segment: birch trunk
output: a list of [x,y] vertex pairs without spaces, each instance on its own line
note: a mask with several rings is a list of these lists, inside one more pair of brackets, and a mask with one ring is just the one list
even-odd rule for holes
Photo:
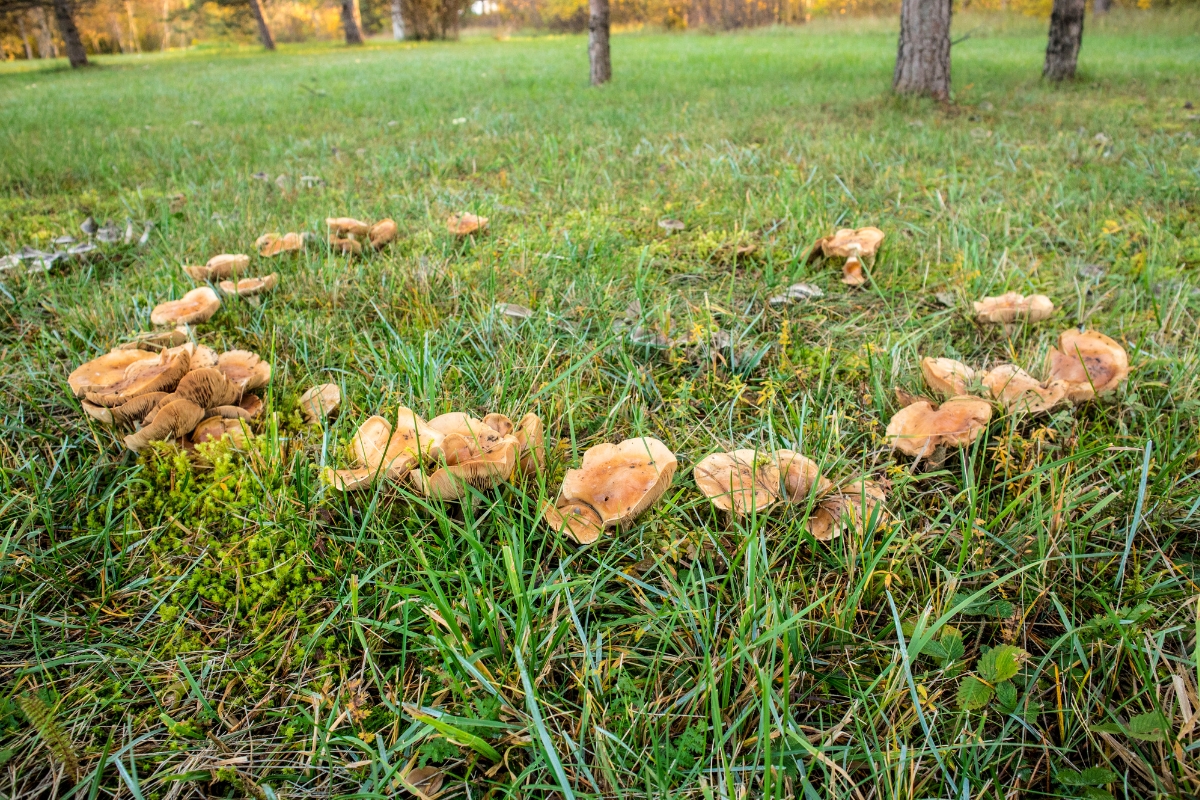
[[609,0],[589,0],[589,43],[590,79],[592,85],[599,86],[611,80],[612,73],[610,51],[610,11]]
[[402,12],[401,0],[391,0],[391,14],[393,37],[395,41],[402,41],[405,37],[405,30]]
[[896,65],[894,73],[893,88],[897,93],[927,95],[943,101],[949,98],[951,83],[950,44],[951,0],[902,0],[901,13],[901,27]]
[[1086,0],[1054,0],[1050,24],[1048,43],[1043,72],[1044,77],[1054,81],[1069,79],[1075,77],[1078,55],[1082,40],[1086,4]]
[[362,33],[358,23],[355,11],[355,4],[354,0],[341,0],[341,15],[345,33],[346,43],[349,45],[358,45],[363,43]]

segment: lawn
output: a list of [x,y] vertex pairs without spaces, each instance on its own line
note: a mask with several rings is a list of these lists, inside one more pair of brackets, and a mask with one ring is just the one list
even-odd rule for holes
[[[155,224],[146,244],[105,244],[90,260],[0,279],[0,632],[0,792],[10,798],[395,796],[420,766],[436,770],[444,797],[1194,797],[1200,790],[1197,531],[1200,527],[1200,110],[1200,39],[1194,17],[1113,17],[1087,26],[1078,82],[1058,87],[1040,82],[1044,22],[970,15],[956,21],[955,103],[944,106],[889,95],[897,20],[846,20],[734,35],[627,33],[614,37],[614,83],[588,88],[585,37],[470,37],[458,43],[287,46],[273,56],[238,47],[109,59],[81,73],[32,64],[0,64],[0,249],[45,245],[92,217]],[[401,237],[382,253],[351,259],[318,247],[252,267],[280,273],[280,287],[260,304],[230,299],[195,335],[216,350],[248,348],[274,364],[266,411],[245,451],[214,446],[206,462],[164,445],[138,457],[82,412],[65,379],[73,367],[150,328],[150,308],[193,287],[180,265],[245,251],[267,231],[324,231],[325,217],[395,218]],[[1122,342],[1133,366],[1129,381],[1103,398],[1036,417],[995,412],[982,438],[919,463],[892,450],[883,434],[903,391],[924,394],[919,359],[945,355],[980,367],[1012,361],[1036,373],[1061,331],[1082,324]],[[428,418],[448,411],[538,413],[546,424],[547,469],[458,503],[429,502],[394,482],[346,495],[320,481],[321,467],[349,465],[348,442],[366,417],[404,405]],[[867,475],[887,487],[886,513],[825,543],[808,534],[806,504],[730,520],[697,491],[691,468],[708,453],[736,448],[798,449],[837,482]],[[539,509],[590,445],[644,435],[662,439],[680,463],[665,497],[630,527],[583,548],[547,527]],[[837,266],[805,258],[814,240],[840,227],[866,225],[888,234],[863,288],[843,286]],[[1051,319],[1010,331],[976,323],[970,301],[1009,290],[1046,293],[1059,308]],[[297,395],[323,381],[343,388],[341,412],[324,428],[301,422]],[[486,234],[457,240],[443,221],[460,210],[490,217]],[[798,280],[820,287],[824,297],[777,307],[766,299]],[[624,321],[681,342],[663,349],[633,342]],[[527,321],[497,314],[498,301],[532,307]]]

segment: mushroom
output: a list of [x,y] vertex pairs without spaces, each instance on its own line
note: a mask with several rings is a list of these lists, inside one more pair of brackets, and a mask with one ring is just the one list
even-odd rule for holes
[[278,282],[278,273],[272,273],[264,277],[245,278],[235,282],[226,280],[219,283],[220,290],[227,295],[236,295],[247,297],[270,291],[276,287]]
[[367,223],[351,218],[343,217],[341,218],[326,218],[325,222],[331,234],[339,236],[367,236],[371,228]]
[[780,449],[775,451],[774,457],[781,480],[784,500],[792,504],[805,502],[815,488],[816,496],[822,496],[832,488],[832,482],[821,476],[819,466],[812,460],[791,450]]
[[864,285],[867,281],[866,275],[863,271],[861,260],[857,255],[852,255],[846,259],[843,268],[843,275],[841,281],[844,284],[852,286],[859,286]]
[[234,418],[225,418],[219,415],[209,417],[203,420],[195,427],[190,436],[191,442],[197,445],[219,440],[226,436],[230,438],[231,442],[235,448],[240,449],[244,448],[247,440],[252,435],[242,419]]
[[381,249],[395,239],[398,233],[398,227],[394,220],[388,218],[378,222],[369,229],[368,234],[368,239],[372,247],[376,250]]
[[927,400],[918,400],[903,408],[895,414],[887,426],[886,435],[892,447],[908,455],[920,458],[928,455],[941,445],[964,446],[974,441],[986,428],[991,416],[991,406],[987,401],[971,396],[952,397],[938,407]]
[[94,405],[106,407],[119,406],[138,396],[155,392],[171,391],[187,373],[190,361],[187,353],[181,353],[173,357],[165,352],[148,360],[142,360],[131,363],[126,369],[123,378],[111,384],[103,386],[94,386],[85,392],[86,399]]
[[975,371],[970,367],[957,360],[946,358],[934,358],[926,357],[921,360],[920,367],[927,385],[935,392],[947,397],[959,396],[968,394],[968,386],[975,378]]
[[719,452],[711,454],[697,463],[693,470],[693,476],[702,493],[719,509],[732,512],[739,516],[755,512],[764,512],[778,500],[781,480],[779,464],[773,457],[755,450],[742,449],[729,452]]
[[119,345],[116,349],[123,350],[139,350],[158,351],[165,348],[172,348],[186,344],[189,339],[189,332],[187,326],[181,326],[168,331],[161,331],[139,334],[132,340]]
[[883,231],[875,227],[866,227],[858,229],[840,229],[833,235],[817,240],[808,258],[809,262],[815,258],[818,250],[827,258],[834,257],[848,258],[852,257],[865,258],[869,262],[873,262],[880,244],[885,236]]
[[1070,328],[1060,334],[1058,348],[1052,347],[1048,354],[1048,371],[1051,381],[1065,381],[1067,398],[1074,403],[1085,402],[1116,389],[1129,375],[1129,365],[1127,353],[1122,346],[1109,337],[1094,330],[1083,332]]
[[180,379],[175,389],[175,396],[186,399],[205,409],[237,403],[241,399],[242,391],[240,387],[229,379],[226,374],[216,368],[210,367],[190,371]]
[[357,240],[350,238],[341,238],[332,234],[328,238],[328,243],[331,249],[342,254],[359,255],[362,251],[362,244]]
[[159,408],[151,423],[140,430],[125,437],[124,441],[127,447],[135,452],[141,452],[150,442],[165,440],[169,438],[181,438],[191,432],[205,417],[205,410],[185,399],[176,399]]
[[477,232],[481,232],[487,228],[489,220],[487,217],[478,216],[470,213],[451,214],[446,221],[447,231],[456,236],[463,237]]
[[250,261],[249,256],[241,254],[220,254],[209,259],[207,263],[201,266],[191,265],[185,265],[184,269],[190,277],[201,282],[213,279],[222,279],[243,271],[248,268]]
[[285,253],[297,252],[303,249],[304,245],[303,237],[299,233],[289,232],[281,236],[275,232],[263,235],[255,242],[255,246],[261,256],[270,257]]
[[539,416],[531,412],[524,415],[513,430],[512,435],[517,441],[519,446],[519,456],[518,467],[521,472],[527,474],[537,471],[544,462],[544,428],[543,423]]
[[1009,412],[1037,414],[1049,411],[1066,399],[1068,385],[1065,381],[1057,380],[1045,385],[1016,365],[1004,364],[993,368],[984,375],[982,381],[984,386],[988,388],[992,396]]
[[495,309],[502,315],[514,319],[522,320],[531,318],[534,314],[533,310],[521,305],[510,303],[496,303]]
[[999,296],[987,297],[973,303],[977,321],[982,323],[1003,324],[1007,329],[1020,322],[1038,322],[1049,318],[1055,310],[1054,304],[1047,296],[1038,294],[1027,297],[1014,291]]
[[[432,447],[433,457],[443,464],[427,476],[415,469],[411,477],[418,490],[427,496],[447,500],[460,499],[466,495],[468,485],[478,488],[489,488],[509,479],[515,469],[522,447],[516,437],[501,432],[487,423],[463,413],[447,413],[431,419],[427,427],[443,438]],[[511,420],[498,414],[490,415],[492,424],[512,430]]]
[[228,379],[244,391],[251,391],[266,385],[270,381],[271,371],[270,364],[261,360],[257,354],[243,350],[232,350],[219,355],[217,361],[216,368],[225,374]]
[[416,413],[402,406],[399,410],[395,429],[384,417],[373,416],[360,426],[352,442],[351,448],[355,457],[355,466],[350,469],[337,470],[328,468],[322,473],[325,482],[343,491],[351,491],[367,487],[382,475],[396,480],[408,475],[441,441],[440,435],[430,430]]
[[164,302],[156,306],[151,312],[151,322],[156,325],[187,324],[207,321],[220,307],[220,298],[210,286],[202,286],[188,292],[178,300]]
[[808,521],[808,530],[817,541],[829,541],[841,535],[846,522],[862,535],[866,533],[865,526],[871,522],[882,522],[887,516],[882,507],[887,496],[881,484],[859,477],[838,492],[827,496],[814,510]]
[[317,424],[323,419],[333,414],[339,406],[341,401],[341,390],[336,384],[327,383],[314,386],[303,393],[299,399],[299,405],[302,416],[308,424]]
[[264,403],[261,398],[256,395],[250,394],[244,394],[237,406],[248,415],[246,418],[253,419],[260,415],[264,407]]
[[157,353],[136,349],[117,349],[84,363],[71,372],[67,379],[69,385],[76,397],[84,397],[87,392],[97,390],[115,384],[124,379],[126,371],[130,365],[142,361],[155,360],[160,357]]
[[159,405],[163,398],[168,396],[168,392],[151,392],[133,398],[118,406],[112,407],[99,406],[86,400],[81,400],[81,405],[86,414],[104,424],[122,427],[131,427]]
[[616,445],[606,443],[595,446],[585,452],[580,468],[567,471],[558,497],[554,504],[547,503],[543,509],[547,523],[556,531],[561,531],[580,544],[589,544],[596,541],[606,528],[625,528],[661,497],[669,486],[677,465],[676,457],[661,441],[648,437],[624,440]]
[[677,219],[669,218],[666,218],[659,220],[658,225],[670,234],[676,232],[683,231],[686,227],[685,223]]

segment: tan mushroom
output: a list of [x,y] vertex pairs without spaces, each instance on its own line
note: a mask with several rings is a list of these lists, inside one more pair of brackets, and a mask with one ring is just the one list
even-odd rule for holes
[[209,259],[205,265],[187,265],[183,267],[187,274],[194,279],[202,282],[210,280],[227,278],[236,273],[241,274],[249,267],[250,261],[249,256],[241,254],[220,254]]
[[782,482],[782,499],[793,504],[806,502],[810,495],[823,496],[832,488],[832,483],[820,474],[820,469],[816,462],[792,450],[780,449],[773,454]]
[[669,487],[677,465],[676,457],[661,441],[648,437],[624,440],[616,445],[606,443],[595,446],[585,452],[580,468],[567,471],[558,497],[553,505],[547,503],[543,509],[547,523],[556,531],[561,531],[580,544],[589,544],[597,540],[605,528],[625,528],[661,497]]
[[859,478],[821,501],[809,518],[807,528],[817,541],[829,541],[841,535],[847,524],[861,535],[865,535],[867,525],[873,522],[877,524],[888,519],[883,507],[887,495],[882,486],[865,478]]
[[207,410],[209,414],[221,417],[230,420],[252,420],[257,415],[239,405],[223,405],[213,407]]
[[139,334],[132,340],[119,345],[116,349],[123,350],[136,350],[159,351],[165,348],[171,348],[181,346],[188,342],[190,335],[187,326],[181,326],[171,330],[151,332]]
[[1047,370],[1051,381],[1065,381],[1067,398],[1074,403],[1085,402],[1116,389],[1129,375],[1129,365],[1127,353],[1122,346],[1109,337],[1094,330],[1083,332],[1070,328],[1060,334],[1058,347],[1049,349]]
[[839,229],[834,235],[821,238],[814,243],[807,260],[811,262],[819,256],[830,258],[848,258],[852,256],[873,263],[879,247],[885,236],[883,231],[875,227],[866,227],[858,229]]
[[1010,292],[999,296],[987,297],[973,303],[977,320],[983,323],[1002,324],[1008,327],[1024,322],[1032,323],[1044,320],[1051,317],[1056,307],[1046,295],[1036,294],[1027,297],[1017,292]]
[[488,226],[489,218],[468,213],[450,215],[446,221],[447,230],[453,235],[461,237],[485,230]]
[[119,406],[138,396],[155,392],[167,392],[173,390],[189,369],[189,356],[184,352],[172,357],[166,352],[155,357],[153,361],[145,360],[133,362],[126,370],[123,378],[115,383],[104,386],[96,386],[85,392],[86,400],[95,405],[109,407]]
[[190,441],[196,445],[217,441],[227,436],[236,449],[243,449],[252,435],[244,421],[238,418],[225,418],[219,415],[209,417],[201,421],[190,434]]
[[693,476],[702,493],[718,508],[740,516],[756,512],[764,512],[778,500],[781,481],[779,465],[775,458],[767,454],[747,448],[730,452],[719,452],[711,454],[697,463],[693,470]]
[[512,434],[519,444],[519,455],[518,468],[524,474],[529,474],[539,470],[544,462],[544,428],[543,423],[539,416],[531,412],[524,415],[517,424]]
[[355,236],[357,237],[366,236],[370,233],[371,226],[364,222],[351,218],[343,217],[341,218],[326,218],[325,222],[331,234],[341,237],[344,236]]
[[841,283],[852,286],[859,286],[863,285],[867,282],[867,278],[863,270],[863,265],[858,255],[852,255],[846,259],[843,267],[843,273]]
[[328,243],[332,250],[341,254],[358,255],[362,252],[362,243],[352,238],[341,238],[331,234],[328,238]]
[[216,366],[218,354],[208,346],[188,342],[180,345],[164,349],[162,353],[168,357],[173,357],[185,352],[190,357],[189,369],[193,370]]
[[300,233],[289,232],[282,235],[275,233],[265,234],[255,241],[255,245],[260,255],[266,257],[271,257],[286,253],[298,252],[304,248],[304,240]]
[[892,447],[908,455],[920,458],[930,455],[938,446],[965,446],[974,441],[986,428],[991,416],[991,405],[987,401],[971,396],[952,397],[938,407],[926,400],[919,400],[905,407],[896,413],[887,426],[886,435]]
[[84,397],[88,391],[94,391],[116,384],[125,378],[125,374],[130,365],[142,361],[150,361],[159,359],[158,353],[137,349],[117,349],[84,363],[71,372],[67,379],[69,385],[76,397]]
[[335,384],[326,383],[314,386],[303,393],[298,402],[302,416],[308,424],[317,424],[327,417],[332,415],[340,406],[341,398],[340,388]]
[[216,292],[210,286],[202,286],[188,292],[178,300],[164,302],[156,306],[151,312],[151,323],[158,325],[173,325],[197,323],[207,321],[219,309],[221,302]]
[[[445,500],[457,500],[467,495],[467,487],[489,488],[508,480],[516,467],[521,448],[517,439],[509,434],[504,434],[487,423],[463,413],[449,413],[430,419],[427,427],[443,437],[431,451],[440,466],[429,475],[415,470],[411,477],[417,489],[427,496]],[[512,430],[512,422],[502,415],[489,415],[492,424]]]
[[970,367],[957,360],[946,358],[934,358],[926,357],[921,360],[920,366],[926,383],[930,389],[939,394],[948,397],[960,396],[968,394],[968,384],[975,380],[975,371]]
[[230,381],[246,392],[265,386],[269,382],[271,374],[271,367],[269,363],[262,360],[257,354],[243,350],[233,350],[222,353],[218,356],[216,368],[225,374]]
[[165,392],[151,392],[133,398],[118,406],[108,407],[96,405],[86,400],[81,401],[82,408],[89,416],[104,424],[120,427],[131,427],[142,420],[169,394]]
[[260,415],[264,407],[264,403],[262,399],[256,395],[250,394],[244,394],[238,405],[239,408],[246,412],[249,419],[253,419]]
[[234,404],[241,400],[242,392],[241,387],[229,380],[226,374],[216,368],[209,367],[197,370],[192,370],[182,377],[175,389],[175,394],[179,397],[188,400],[205,409]]
[[1004,363],[993,368],[984,375],[982,381],[984,386],[988,388],[992,396],[1009,412],[1035,414],[1050,411],[1066,399],[1068,384],[1064,381],[1054,381],[1045,385],[1017,366]]
[[377,250],[381,249],[395,239],[398,234],[398,227],[394,220],[389,218],[380,221],[373,225],[368,232],[368,240],[373,248]]
[[441,440],[440,434],[430,430],[416,413],[406,408],[400,408],[395,428],[383,417],[373,416],[360,426],[351,445],[356,465],[350,469],[337,470],[328,468],[323,472],[324,481],[345,492],[367,487],[380,477],[399,479],[409,475]]
[[177,399],[160,408],[152,421],[140,430],[125,437],[125,444],[131,450],[139,452],[152,442],[182,437],[192,432],[205,416],[205,410],[185,399]]
[[272,273],[264,277],[254,277],[241,279],[236,282],[230,281],[221,281],[218,286],[225,295],[236,295],[247,297],[270,291],[276,287],[278,282],[278,273]]

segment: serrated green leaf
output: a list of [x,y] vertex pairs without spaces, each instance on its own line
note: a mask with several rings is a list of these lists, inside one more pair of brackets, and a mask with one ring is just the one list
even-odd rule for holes
[[985,682],[974,676],[967,676],[960,684],[957,694],[957,702],[961,710],[976,710],[985,706],[990,702],[994,694],[993,688]]
[[946,659],[946,653],[945,649],[940,642],[935,640],[927,643],[922,650],[921,654],[930,656],[940,661]]
[[1072,770],[1061,770],[1055,773],[1054,778],[1056,782],[1063,786],[1074,787],[1086,785],[1082,781],[1082,773]]
[[1119,776],[1111,770],[1101,767],[1089,767],[1080,772],[1081,782],[1079,785],[1100,786],[1115,782],[1119,780]]
[[1158,742],[1164,740],[1168,726],[1162,715],[1158,712],[1148,712],[1131,718],[1128,725],[1127,735],[1137,740]]
[[1119,734],[1122,735],[1126,733],[1126,729],[1118,723],[1101,723],[1090,727],[1093,732],[1112,734],[1115,735]]
[[1094,787],[1089,787],[1082,788],[1081,796],[1087,800],[1114,800],[1114,796],[1108,791]]
[[1005,680],[995,685],[996,699],[999,706],[1008,713],[1016,709],[1017,702],[1017,692],[1015,687],[1011,681]]
[[981,611],[983,615],[995,618],[1011,618],[1015,612],[1015,608],[1011,602],[1002,600],[987,604]]
[[962,637],[956,631],[951,635],[943,634],[940,643],[946,653],[945,660],[950,661],[960,660],[965,655],[965,647]]
[[996,683],[1009,680],[1015,676],[1019,670],[1021,659],[1026,655],[1025,651],[1012,645],[1001,645],[985,651],[979,660],[976,669],[981,678],[991,683]]

